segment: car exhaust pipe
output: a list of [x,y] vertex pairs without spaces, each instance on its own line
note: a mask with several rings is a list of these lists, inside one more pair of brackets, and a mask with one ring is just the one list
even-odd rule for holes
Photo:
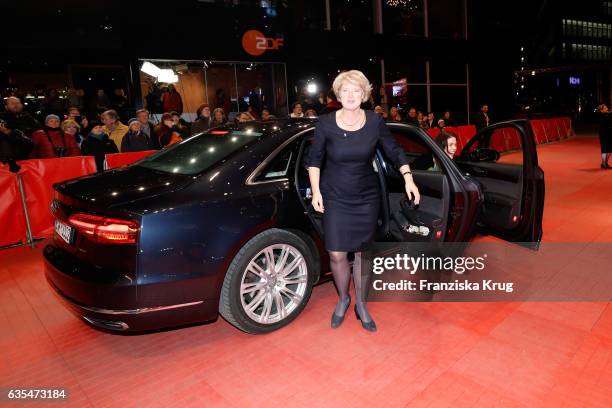
[[118,321],[109,321],[91,318],[91,317],[82,316],[84,320],[93,325],[102,328],[117,331],[124,331],[129,329],[129,325],[124,322]]

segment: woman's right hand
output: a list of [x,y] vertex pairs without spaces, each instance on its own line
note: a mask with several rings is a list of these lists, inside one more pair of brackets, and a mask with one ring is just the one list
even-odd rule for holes
[[315,192],[314,194],[313,192],[312,202],[313,208],[314,206],[315,211],[323,213],[324,211],[323,200],[322,196],[320,192]]

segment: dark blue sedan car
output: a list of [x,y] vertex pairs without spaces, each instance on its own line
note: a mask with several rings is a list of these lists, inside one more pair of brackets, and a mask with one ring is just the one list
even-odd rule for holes
[[[77,315],[99,328],[121,331],[143,331],[212,320],[221,314],[229,323],[248,333],[266,333],[288,324],[298,316],[308,301],[314,285],[329,276],[328,259],[323,245],[320,215],[310,205],[311,194],[304,158],[310,146],[315,122],[310,120],[290,120],[217,128],[191,138],[126,167],[57,184],[52,209],[55,219],[55,234],[44,250],[47,280]],[[417,208],[406,201],[403,179],[379,149],[371,161],[381,186],[381,208],[376,236],[378,241],[401,242],[423,241],[464,242],[480,231],[511,241],[540,243],[545,179],[539,166],[532,131],[527,121],[509,121],[480,130],[455,159],[449,158],[423,130],[408,125],[389,124],[391,131],[405,150],[422,197]],[[508,147],[509,137],[515,139],[512,147],[519,150],[510,161],[496,151],[503,141]]]

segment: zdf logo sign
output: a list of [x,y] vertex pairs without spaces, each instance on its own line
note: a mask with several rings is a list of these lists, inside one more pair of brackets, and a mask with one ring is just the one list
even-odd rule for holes
[[262,55],[266,50],[277,50],[285,44],[283,38],[274,38],[266,37],[260,32],[256,30],[250,30],[245,32],[242,38],[242,44],[245,51],[251,55],[256,56]]

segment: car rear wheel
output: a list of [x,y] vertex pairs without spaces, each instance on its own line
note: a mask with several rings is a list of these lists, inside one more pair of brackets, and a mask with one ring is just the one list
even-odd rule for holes
[[246,332],[255,334],[271,332],[288,324],[298,316],[305,306],[311,294],[314,280],[313,257],[307,245],[297,236],[290,232],[278,229],[272,229],[263,232],[251,239],[238,253],[230,265],[222,287],[219,312],[226,320],[236,327]]

